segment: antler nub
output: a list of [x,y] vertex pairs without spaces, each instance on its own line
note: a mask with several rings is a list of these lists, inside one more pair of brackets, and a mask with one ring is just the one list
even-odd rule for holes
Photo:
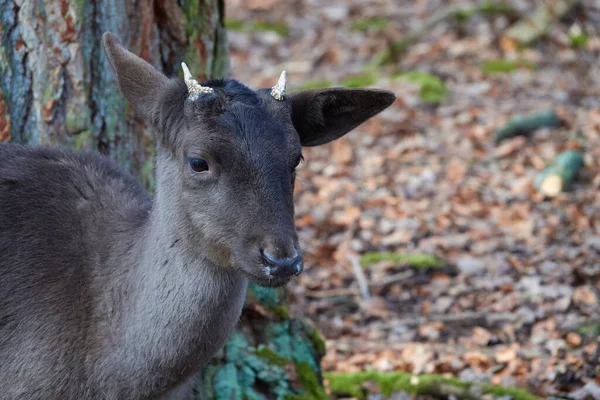
[[280,101],[284,99],[286,92],[286,70],[282,71],[278,81],[276,85],[272,87],[271,94],[276,100]]
[[184,80],[188,89],[189,99],[195,100],[200,94],[205,93],[214,93],[214,90],[210,87],[206,87],[202,86],[193,78],[189,69],[185,62],[182,62],[181,64],[184,74]]

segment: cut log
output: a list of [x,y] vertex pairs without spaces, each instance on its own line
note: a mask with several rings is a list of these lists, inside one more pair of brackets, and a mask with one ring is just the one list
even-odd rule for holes
[[579,171],[583,168],[584,164],[583,154],[575,150],[567,150],[559,155],[554,162],[538,175],[535,183],[538,190],[547,196],[553,197],[569,187]]
[[562,126],[563,122],[559,117],[554,110],[550,110],[535,114],[526,116],[518,116],[514,117],[502,128],[496,131],[494,136],[496,143],[506,139],[521,135],[527,136],[534,132],[537,129],[544,127],[558,127]]

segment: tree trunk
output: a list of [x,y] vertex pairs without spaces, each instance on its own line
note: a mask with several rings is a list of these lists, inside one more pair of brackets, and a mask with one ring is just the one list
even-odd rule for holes
[[[109,156],[134,173],[146,188],[153,192],[152,166],[153,158],[153,136],[120,93],[101,45],[101,35],[106,31],[114,32],[124,46],[170,76],[181,75],[179,64],[184,60],[199,80],[226,77],[229,71],[226,33],[224,29],[224,0],[0,0],[0,140],[48,146],[60,146],[78,150],[92,149]],[[323,352],[323,344],[315,330],[302,321],[290,318],[278,298],[285,292],[252,287],[239,329],[228,344],[198,378],[202,399],[238,398],[259,399],[292,397],[305,398],[326,398],[322,388],[320,362]]]
[[226,41],[223,25],[223,0],[187,0],[179,7],[177,0],[137,0],[133,1],[97,0],[0,0],[1,8],[2,50],[0,57],[2,102],[0,110],[4,112],[0,124],[0,139],[50,146],[59,144],[71,148],[97,150],[112,157],[137,174],[146,187],[151,188],[152,156],[152,137],[146,126],[135,116],[131,107],[120,93],[102,48],[100,39],[103,32],[112,30],[126,47],[169,75],[181,74],[178,67],[183,58],[200,79],[226,76],[228,72]]

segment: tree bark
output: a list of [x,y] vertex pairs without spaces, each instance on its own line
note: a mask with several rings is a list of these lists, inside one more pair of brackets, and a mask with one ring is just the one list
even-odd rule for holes
[[[169,76],[181,76],[180,63],[184,60],[199,80],[227,77],[229,71],[227,41],[224,26],[224,0],[0,0],[0,140],[48,146],[59,146],[77,150],[94,150],[111,157],[133,173],[148,190],[153,191],[153,138],[151,132],[120,93],[101,45],[101,36],[106,31],[112,31],[123,45]],[[304,322],[288,317],[282,297],[286,292],[250,286],[248,302],[238,330],[227,345],[198,377],[199,399],[217,399],[326,398],[322,386],[320,362],[324,349],[318,333]]]
[[184,59],[199,79],[224,77],[229,73],[225,33],[223,26],[223,0],[187,0],[180,6],[176,0],[97,0],[0,0],[0,16],[2,43],[0,54],[0,89],[2,93],[0,103],[0,139],[49,146],[59,145],[76,149],[94,149],[113,158],[138,175],[145,187],[152,188],[152,135],[120,93],[102,48],[100,37],[106,31],[112,31],[125,46],[168,75],[180,75],[179,64]]

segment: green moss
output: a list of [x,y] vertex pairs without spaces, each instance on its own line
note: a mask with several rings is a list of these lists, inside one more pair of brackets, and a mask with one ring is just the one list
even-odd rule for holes
[[296,87],[295,90],[299,90],[318,89],[332,87],[333,83],[329,81],[323,80],[321,81],[309,81]]
[[280,366],[284,367],[288,365],[289,360],[277,354],[270,348],[263,345],[255,352],[256,355],[267,360],[271,363]]
[[244,28],[246,24],[246,22],[242,20],[230,19],[232,18],[225,17],[224,22],[225,27],[230,30],[235,31],[244,31]]
[[516,14],[517,10],[508,2],[504,1],[497,2],[489,1],[491,2],[486,2],[482,4],[477,5],[477,11],[484,15],[490,16],[511,15]]
[[84,149],[89,150],[93,149],[94,145],[95,139],[91,131],[87,130],[82,131],[75,136],[75,149],[80,150]]
[[70,6],[74,8],[75,12],[76,23],[79,24],[83,23],[85,9],[87,2],[86,0],[69,0]]
[[288,309],[284,306],[283,305],[279,305],[270,309],[270,310],[277,316],[284,319],[288,319],[290,317]]
[[311,340],[314,347],[318,354],[318,355],[323,356],[326,354],[326,345],[324,340],[319,332],[316,328],[310,328],[307,333],[308,338]]
[[469,19],[473,17],[474,15],[479,14],[487,16],[512,15],[516,13],[516,9],[511,5],[504,1],[498,2],[493,2],[489,1],[470,8],[461,9],[455,12],[454,17],[460,21],[464,21]]
[[392,79],[404,79],[416,83],[420,85],[420,91],[419,93],[420,97],[424,102],[434,104],[440,103],[448,97],[448,91],[443,81],[433,75],[420,71],[409,71],[411,72],[397,73],[392,75]]
[[343,86],[350,88],[356,88],[369,86],[375,84],[377,81],[377,77],[373,74],[361,74],[346,78],[342,83]]
[[587,35],[583,34],[576,34],[574,35],[569,35],[569,39],[571,46],[576,48],[581,47],[583,47],[587,45],[589,39]]
[[487,384],[479,385],[461,381],[455,378],[449,378],[439,375],[415,375],[404,372],[383,373],[372,371],[351,374],[335,373],[324,374],[331,392],[336,395],[347,395],[361,399],[366,399],[366,394],[363,387],[366,382],[376,382],[383,396],[389,396],[395,392],[403,391],[408,393],[418,395],[435,394],[435,388],[441,385],[448,385],[460,390],[469,390],[474,391],[478,389],[485,394],[492,394],[497,396],[510,395],[515,400],[541,400],[523,389],[513,388],[506,388]]
[[274,32],[283,37],[288,36],[289,30],[287,26],[282,22],[274,21],[276,22],[259,21],[255,21],[252,25],[252,30],[258,32]]
[[[6,51],[4,47],[0,47],[0,74],[5,75],[7,70],[9,66],[8,57],[7,59]],[[4,92],[8,92],[7,90]],[[1,22],[0,25],[1,27]]]
[[498,59],[500,60],[489,60],[484,62],[481,67],[481,70],[487,73],[509,73],[513,72],[518,69],[527,69],[534,70],[535,66],[533,63],[521,60],[514,61],[512,60]]
[[350,26],[350,30],[363,32],[370,31],[381,31],[386,29],[389,24],[389,20],[385,18],[366,18],[368,19],[363,19],[352,22]]
[[87,129],[91,124],[89,110],[82,107],[75,110],[72,110],[67,113],[65,124],[66,132],[70,135],[80,134],[80,132]]
[[386,261],[402,264],[406,264],[413,268],[442,268],[447,265],[444,261],[432,255],[424,254],[406,254],[386,252],[367,252],[361,258],[361,263],[364,267],[377,262]]
[[502,387],[489,384],[483,384],[481,385],[486,394],[492,394],[499,397],[509,395],[515,400],[540,400],[540,398],[524,390],[519,388],[509,387]]
[[587,322],[577,327],[576,331],[580,334],[587,337],[599,337],[600,335],[600,322]]
[[300,395],[290,395],[285,398],[289,400],[328,400],[329,398],[312,368],[307,362],[296,362],[294,365],[297,376],[304,391],[304,393]]
[[274,32],[280,36],[285,37],[289,35],[289,28],[285,23],[278,21],[249,21],[232,19],[225,17],[224,23],[226,28],[233,31],[244,32]]
[[[198,21],[199,16],[199,12],[198,1],[194,0],[183,0],[181,3],[181,8],[185,15],[187,22]],[[194,27],[190,22],[188,25],[188,32],[194,29]]]

